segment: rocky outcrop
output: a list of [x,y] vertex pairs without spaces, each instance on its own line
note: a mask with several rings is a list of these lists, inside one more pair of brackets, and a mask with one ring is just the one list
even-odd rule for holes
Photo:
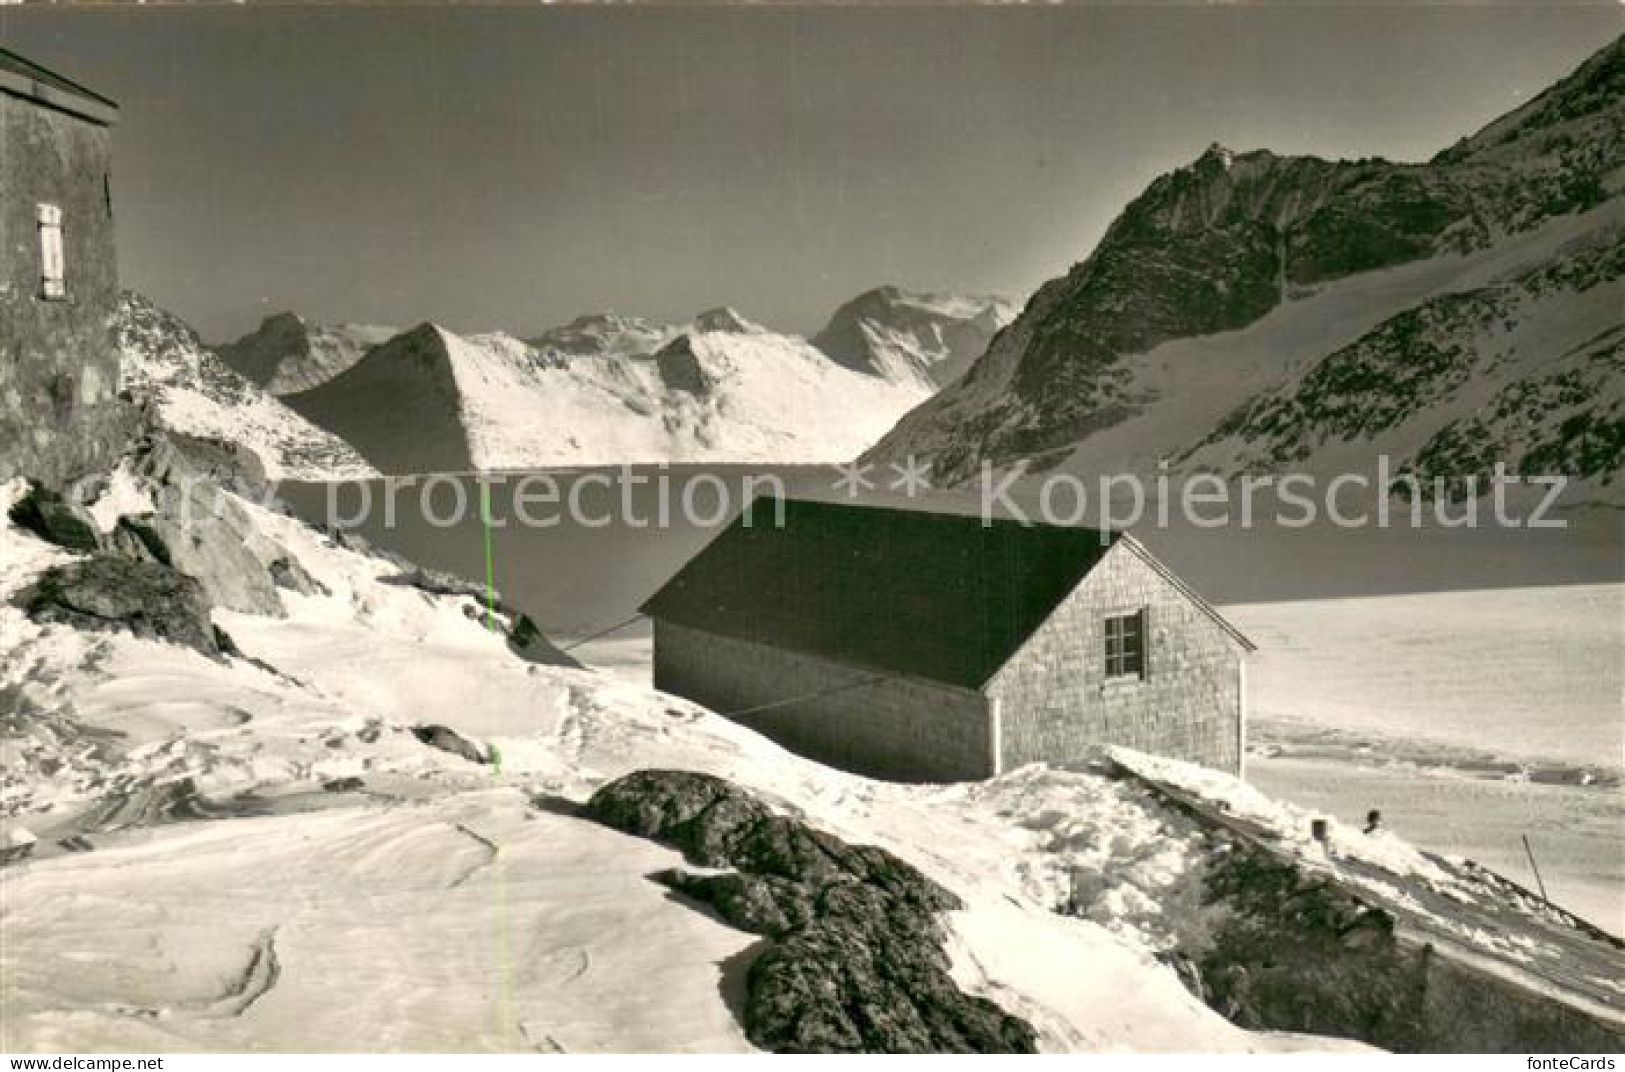
[[1318,452],[1364,441],[1404,458],[1408,443],[1424,442],[1399,468],[1424,478],[1423,495],[1433,492],[1435,478],[1455,497],[1488,493],[1494,463],[1504,463],[1508,472],[1530,476],[1556,474],[1608,483],[1625,462],[1625,320],[1601,330],[1585,311],[1625,298],[1625,229],[1616,228],[1485,286],[1446,294],[1407,309],[1233,411],[1180,461],[1229,475],[1273,471],[1310,462]]
[[225,443],[155,432],[135,452],[131,466],[146,486],[154,508],[151,513],[121,519],[114,535],[114,546],[130,556],[170,566],[198,580],[214,605],[236,611],[280,618],[285,612],[268,566],[288,557],[286,551],[259,531],[246,509],[224,489],[229,487],[244,495],[264,495],[264,475],[254,455]]
[[892,1053],[915,1052],[1033,1052],[1037,1038],[1031,1026],[983,998],[963,993],[952,980],[937,913],[963,907],[957,897],[891,853],[874,846],[854,846],[792,818],[777,815],[751,794],[721,779],[691,772],[650,770],[628,775],[599,789],[584,808],[587,815],[614,828],[676,846],[697,866],[734,869],[726,874],[695,874],[677,868],[655,878],[684,895],[709,905],[730,923],[768,938],[748,972],[744,1027],[753,1044],[777,1052]]
[[1197,995],[1238,1025],[1258,1030],[1286,1030],[1357,1038],[1390,1050],[1416,1052],[1424,1038],[1421,1017],[1426,965],[1416,950],[1402,947],[1394,935],[1394,918],[1325,880],[1258,850],[1237,846],[1215,857],[1206,879],[1207,898],[1223,907],[1209,947],[1198,962]]
[[212,658],[221,655],[221,642],[211,621],[211,606],[200,582],[163,564],[103,554],[46,570],[26,602],[25,610],[35,621],[64,624],[81,629],[127,631],[139,637],[154,639],[189,647]]
[[271,487],[263,462],[254,451],[234,441],[167,430],[150,434],[136,447],[137,472],[161,483],[196,482],[206,481],[223,489],[251,499],[269,500]]
[[37,484],[30,484],[29,489],[9,510],[8,515],[12,523],[51,543],[73,551],[93,552],[101,548],[101,536],[93,518],[83,505]]
[[715,379],[695,351],[692,336],[682,335],[661,349],[654,358],[660,381],[667,390],[686,393],[697,398],[707,398],[715,386]]

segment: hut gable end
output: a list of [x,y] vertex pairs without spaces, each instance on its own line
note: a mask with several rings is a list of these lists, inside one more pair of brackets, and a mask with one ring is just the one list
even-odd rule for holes
[[[1234,772],[1240,770],[1243,744],[1244,654],[1253,646],[1141,546],[1127,538],[1116,545],[991,679],[986,690],[1000,710],[1000,768],[1006,770],[1031,762],[1067,763],[1084,760],[1100,744],[1120,745]],[[1108,670],[1107,620],[1128,615],[1141,615],[1143,672],[1112,677]]]

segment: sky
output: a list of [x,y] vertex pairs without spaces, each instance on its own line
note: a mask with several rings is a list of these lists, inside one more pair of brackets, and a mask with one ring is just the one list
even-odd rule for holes
[[271,313],[290,308],[311,319],[534,333],[584,313],[606,310],[671,322],[724,303],[783,331],[814,332],[843,301],[877,284],[1020,297],[1083,258],[1124,204],[1158,174],[1194,160],[1210,143],[1327,156],[1421,160],[1529,98],[1625,29],[1625,5],[1121,4],[1063,8],[893,7],[483,8],[298,6],[95,8],[0,7],[0,43],[120,101],[113,176],[122,281],[187,319],[211,342],[238,337]]

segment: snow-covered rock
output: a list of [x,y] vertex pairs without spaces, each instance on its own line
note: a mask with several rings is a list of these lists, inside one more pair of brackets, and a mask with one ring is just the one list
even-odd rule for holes
[[184,434],[237,443],[254,451],[262,460],[267,475],[273,479],[341,479],[375,475],[375,471],[347,444],[305,420],[264,390],[224,365],[184,322],[139,295],[127,292],[121,299],[117,328],[121,360],[121,386],[147,407],[160,425]]

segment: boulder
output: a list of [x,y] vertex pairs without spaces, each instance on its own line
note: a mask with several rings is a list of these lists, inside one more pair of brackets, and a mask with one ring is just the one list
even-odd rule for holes
[[93,518],[82,504],[32,482],[27,491],[7,512],[11,522],[49,542],[73,551],[94,552],[102,547],[101,535]]
[[270,495],[263,468],[256,454],[231,443],[154,429],[137,447],[132,457],[132,471],[144,487],[153,507],[150,513],[122,518],[110,540],[114,549],[137,560],[159,561],[199,580],[214,605],[240,612],[281,618],[285,613],[268,565],[289,555],[281,546],[262,533],[236,495],[269,503]]
[[721,778],[693,772],[669,770],[647,770],[631,773],[598,789],[584,806],[586,815],[615,829],[675,846],[694,864],[711,868],[731,865],[732,845],[750,827],[772,816],[771,810],[742,789]]
[[266,568],[274,586],[307,595],[327,595],[330,591],[324,584],[309,573],[297,559],[289,555],[273,559]]
[[694,864],[737,869],[725,874],[695,874],[677,868],[656,874],[655,880],[711,908],[727,922],[770,939],[749,970],[742,1018],[748,1038],[762,1049],[785,1052],[1033,1052],[1037,1038],[1032,1026],[986,999],[962,993],[953,979],[937,912],[962,907],[959,898],[889,852],[874,846],[855,846],[793,818],[778,815],[746,791],[722,779],[694,772],[651,770],[633,773],[600,788],[583,808],[586,815],[621,830],[674,845]]
[[137,449],[137,471],[158,483],[183,484],[188,481],[208,483],[256,501],[267,502],[271,499],[271,485],[260,457],[250,448],[225,440],[185,434],[165,429],[151,433]]
[[155,513],[142,519],[173,567],[198,579],[214,602],[225,609],[271,617],[286,615],[267,565],[286,553],[259,531],[244,508],[217,486],[203,482],[158,487],[153,494]]
[[215,658],[222,653],[210,618],[211,606],[200,582],[158,562],[133,560],[116,555],[102,554],[53,568],[42,574],[24,609],[35,621],[60,623],[83,629],[126,630],[138,636],[186,646]]
[[425,744],[458,756],[476,764],[485,765],[491,760],[488,751],[451,728],[436,724],[427,724],[413,727],[411,731],[418,740]]
[[346,776],[322,782],[323,790],[332,793],[345,793],[358,792],[365,788],[365,783],[363,779],[357,776]]

